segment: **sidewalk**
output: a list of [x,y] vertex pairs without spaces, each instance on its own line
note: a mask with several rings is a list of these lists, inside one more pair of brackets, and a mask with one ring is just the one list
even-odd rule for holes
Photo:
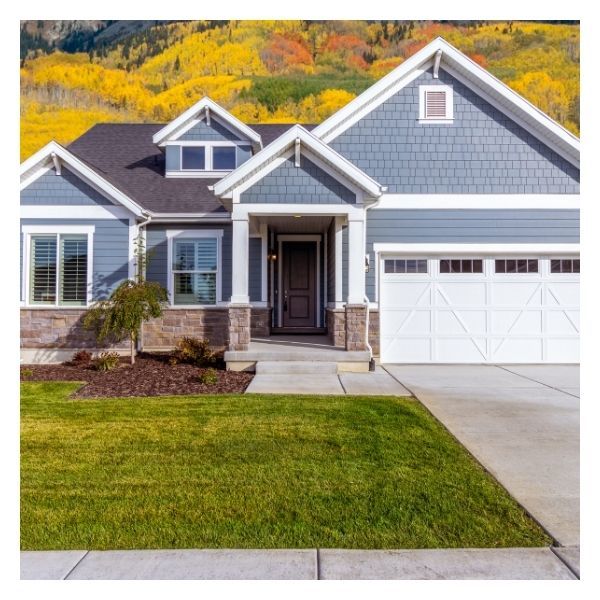
[[166,550],[21,552],[21,579],[153,580],[234,580],[253,579],[257,580],[312,579],[415,579],[422,580],[445,579],[509,579],[536,580],[577,579],[579,572],[579,548],[510,548],[502,549],[379,550],[337,550],[333,549],[275,550]]

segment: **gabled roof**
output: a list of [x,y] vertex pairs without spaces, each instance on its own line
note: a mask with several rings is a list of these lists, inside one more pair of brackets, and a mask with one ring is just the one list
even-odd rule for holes
[[374,199],[379,197],[385,189],[369,176],[338,153],[306,129],[300,125],[295,125],[262,150],[229,174],[215,183],[213,188],[216,196],[223,198],[231,198],[233,190],[241,185],[250,177],[254,176],[264,169],[276,158],[282,155],[299,141],[301,152],[308,150],[316,157],[332,167],[337,173],[337,179],[349,182],[363,191],[367,197]]
[[55,141],[51,141],[20,165],[21,190],[27,187],[35,178],[38,172],[53,163],[60,166],[63,162],[68,168],[111,200],[125,207],[137,216],[142,217],[145,213],[141,206],[92,167],[67,149]]
[[[165,178],[165,155],[152,143],[152,136],[165,124],[136,124],[108,123],[96,125],[70,144],[68,150],[95,170],[110,182],[151,213],[200,214],[215,217],[225,217],[227,213],[222,204],[208,187],[216,182],[218,178]],[[294,125],[288,124],[258,124],[253,126],[261,136],[264,144],[272,142]],[[313,128],[312,124],[305,128]]]
[[207,110],[215,114],[231,128],[240,133],[251,142],[256,148],[261,148],[263,143],[259,134],[216,103],[207,97],[204,97],[187,110],[154,134],[152,139],[154,144],[159,145],[163,145],[170,138],[184,130],[199,118],[204,118],[204,115]]
[[580,147],[579,139],[550,117],[443,39],[438,37],[314,129],[313,134],[328,143],[400,90],[435,63],[436,55],[440,67],[469,87],[489,102],[573,164],[579,167]]

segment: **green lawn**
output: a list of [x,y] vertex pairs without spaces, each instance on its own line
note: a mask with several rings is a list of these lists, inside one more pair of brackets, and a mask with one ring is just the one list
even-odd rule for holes
[[26,383],[22,385],[21,484],[21,543],[24,550],[59,549],[198,548],[273,548],[296,547],[388,548],[540,546],[552,542],[495,481],[481,469],[459,444],[414,399],[381,397],[201,396],[124,399],[69,399],[77,383]]

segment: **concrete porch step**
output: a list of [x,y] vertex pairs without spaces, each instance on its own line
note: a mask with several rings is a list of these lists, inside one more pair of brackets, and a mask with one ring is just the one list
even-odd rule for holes
[[338,366],[336,362],[295,361],[257,361],[255,369],[256,374],[309,374],[313,375],[322,374],[338,374]]

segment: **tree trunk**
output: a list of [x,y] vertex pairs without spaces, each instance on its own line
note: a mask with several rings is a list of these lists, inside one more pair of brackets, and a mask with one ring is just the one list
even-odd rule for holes
[[135,346],[135,338],[132,334],[130,337],[130,359],[131,365],[135,365],[135,355],[136,351]]

